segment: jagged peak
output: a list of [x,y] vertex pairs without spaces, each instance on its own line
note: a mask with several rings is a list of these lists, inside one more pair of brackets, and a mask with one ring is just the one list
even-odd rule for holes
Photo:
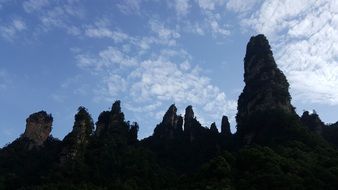
[[42,110],[41,111],[31,114],[26,120],[26,122],[42,122],[40,121],[47,122],[53,122],[53,118],[52,115],[47,113],[46,111]]
[[84,134],[89,135],[92,133],[93,127],[93,121],[90,114],[88,112],[86,108],[82,106],[80,106],[77,113],[74,117],[75,119],[73,127],[73,133],[86,133]]
[[185,117],[184,115],[185,121],[190,120],[194,118],[194,114],[193,107],[190,105],[186,107],[185,112]]
[[176,108],[175,104],[172,104],[168,109],[164,115],[163,117],[163,121],[162,122],[170,124],[172,127],[173,125],[173,124],[177,116],[177,106]]
[[111,110],[112,114],[117,114],[121,113],[121,101],[120,100],[116,100],[112,105],[112,106]]
[[312,113],[311,113],[308,111],[304,111],[300,119],[303,125],[304,125],[310,129],[312,131],[318,134],[321,134],[322,132],[322,128],[323,128],[325,124],[322,121],[319,116],[314,109]]
[[183,132],[182,126],[183,124],[183,120],[182,116],[178,116],[177,113],[177,107],[173,103],[168,109],[164,115],[163,118],[162,122],[156,126],[156,127],[154,130],[154,136],[165,139],[171,139]]
[[250,58],[254,56],[264,56],[273,55],[272,50],[271,52],[271,47],[268,40],[265,35],[261,34],[257,34],[259,35],[253,36],[250,39],[250,40],[247,45],[246,52],[245,61],[249,61]]
[[210,127],[210,132],[216,134],[220,133],[219,132],[215,123],[216,122],[213,122]]
[[110,128],[117,126],[124,122],[124,114],[121,110],[121,102],[120,100],[116,100],[112,105],[111,111],[105,111],[101,112],[96,123],[96,126],[95,135],[98,136],[102,134],[102,131],[107,131],[109,127]]
[[221,125],[221,134],[226,135],[231,135],[230,124],[227,116],[224,115],[222,118]]
[[[257,122],[251,120],[261,115],[259,120],[262,121],[269,119],[265,118],[263,113],[273,113],[278,112],[292,116],[297,116],[291,103],[291,97],[289,91],[289,84],[285,76],[281,70],[279,70],[273,56],[268,40],[263,34],[252,37],[247,45],[247,49],[244,61],[244,79],[245,85],[243,91],[239,97],[238,102],[238,112],[236,117],[237,125],[237,133],[246,136],[250,136],[254,137],[259,130],[264,126],[261,125],[256,127]],[[252,140],[248,140],[249,143]]]
[[81,106],[80,106],[77,113],[76,113],[74,117],[75,121],[74,120],[73,130],[67,135],[65,137],[62,142],[63,142],[63,148],[60,154],[60,161],[61,165],[70,160],[72,160],[79,156],[80,156],[84,153],[82,152],[84,148],[88,144],[91,133],[92,134],[94,126],[93,121],[90,115],[85,107]]
[[35,146],[40,146],[46,141],[50,134],[52,129],[52,125],[53,119],[52,115],[47,113],[46,111],[40,111],[30,115],[26,120],[26,128],[23,137],[28,139],[32,141],[34,143],[28,148],[31,148]]

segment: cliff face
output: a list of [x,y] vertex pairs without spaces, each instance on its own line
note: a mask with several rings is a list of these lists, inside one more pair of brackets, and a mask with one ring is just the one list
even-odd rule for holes
[[[236,117],[237,125],[237,132],[242,135],[249,137],[250,136],[255,136],[255,131],[251,130],[257,130],[250,127],[258,120],[264,119],[263,116],[257,119],[257,114],[265,115],[263,114],[275,111],[295,115],[294,108],[291,104],[291,97],[288,90],[289,88],[289,84],[284,74],[278,69],[275,61],[268,41],[265,36],[260,34],[251,38],[247,45],[246,54],[244,61],[244,78],[245,86],[238,100],[238,112]],[[256,117],[254,120],[253,117]]]
[[31,114],[26,120],[26,128],[24,133],[22,137],[29,139],[32,143],[29,147],[30,148],[43,145],[43,144],[47,139],[49,136],[51,132],[52,128],[53,117],[49,113],[48,115],[45,111],[41,111]]

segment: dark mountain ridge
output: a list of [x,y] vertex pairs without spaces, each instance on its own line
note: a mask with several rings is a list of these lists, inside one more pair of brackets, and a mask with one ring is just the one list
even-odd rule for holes
[[231,189],[338,189],[338,124],[325,125],[320,119],[317,113],[304,112],[301,117],[296,114],[295,109],[291,104],[288,81],[275,62],[269,43],[265,36],[260,34],[251,38],[248,44],[244,61],[244,78],[245,86],[238,100],[237,133],[231,134],[228,116],[223,116],[219,132],[214,122],[209,128],[202,126],[195,116],[192,105],[187,106],[184,116],[177,115],[177,109],[174,104],[169,107],[162,120],[155,128],[153,135],[142,140],[138,140],[137,135],[139,127],[137,123],[131,123],[125,120],[120,101],[115,101],[110,110],[101,112],[94,127],[94,122],[85,107],[79,107],[72,130],[62,141],[51,137],[53,116],[44,111],[34,113],[27,118],[26,130],[20,137],[0,150],[0,189],[169,189],[212,189],[216,190]]

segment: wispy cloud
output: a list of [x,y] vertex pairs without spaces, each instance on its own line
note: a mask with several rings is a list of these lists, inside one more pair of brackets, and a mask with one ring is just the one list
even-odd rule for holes
[[23,2],[23,7],[26,12],[30,13],[34,11],[37,11],[41,9],[49,4],[48,0],[30,0]]
[[261,3],[262,0],[229,0],[226,4],[226,8],[235,12],[238,13],[242,14],[245,13],[245,14],[252,10],[256,5]]
[[[224,0],[197,0],[198,8],[199,6],[202,17],[202,21],[198,21],[195,25],[191,25],[192,27],[192,31],[196,31],[194,32],[198,34],[202,34],[206,33],[203,31],[210,31],[211,35],[215,38],[219,38],[219,37],[223,38],[229,36],[231,32],[229,28],[222,18],[224,16],[226,7],[225,6],[226,1]],[[202,25],[204,28],[203,30],[201,27]]]
[[[154,108],[159,108],[159,102],[167,102],[168,105],[174,102],[181,105],[187,105],[192,104],[198,109],[200,113],[205,113],[205,117],[200,117],[207,123],[220,118],[222,114],[234,115],[236,108],[236,102],[228,99],[225,94],[216,86],[212,85],[210,78],[204,76],[201,69],[197,66],[193,66],[191,56],[183,50],[168,49],[160,51],[157,55],[148,57],[149,56],[141,57],[142,56],[128,57],[124,52],[120,51],[116,59],[115,51],[119,50],[109,46],[107,49],[103,50],[94,58],[83,60],[83,56],[78,61],[78,66],[83,67],[94,67],[94,69],[100,68],[102,72],[97,75],[102,77],[101,82],[95,92],[97,96],[96,101],[100,98],[105,101],[110,101],[115,98],[121,96],[126,100],[127,107],[130,111],[137,112],[145,107],[149,107],[149,116],[154,116],[158,117],[159,110]],[[124,70],[118,70],[111,60],[111,54],[114,63],[125,64],[133,60],[133,64],[128,64],[128,68]],[[109,52],[106,58],[104,52]]]
[[117,28],[112,27],[108,20],[100,20],[96,21],[93,25],[88,26],[85,31],[85,36],[93,38],[98,38],[102,39],[104,38],[108,38],[114,41],[115,43],[119,43],[123,42],[125,45],[129,45],[134,47],[141,51],[147,50],[154,45],[175,46],[177,42],[181,35],[178,31],[167,26],[161,22],[155,19],[152,19],[148,22],[149,32],[147,35],[139,36],[131,36]]
[[75,36],[81,35],[81,28],[75,24],[74,20],[83,18],[85,14],[83,7],[80,1],[59,1],[37,0],[26,0],[28,1],[23,1],[22,6],[27,15],[31,17],[31,19],[36,21],[34,28],[31,32],[35,35],[42,32],[47,32],[55,28],[59,29],[63,29],[66,33]]
[[100,39],[105,38],[109,38],[113,40],[115,42],[123,42],[127,40],[129,41],[132,40],[126,33],[120,31],[119,29],[113,28],[112,27],[110,22],[109,19],[103,18],[104,19],[99,19],[94,22],[93,24],[86,26],[84,30],[84,34],[88,37],[93,38],[98,38]]
[[100,84],[99,82],[98,88],[94,89],[95,98],[93,99],[96,101],[100,101],[104,100],[105,101],[110,102],[115,99],[114,98],[123,96],[121,95],[126,92],[129,83],[126,78],[121,75],[124,73],[119,73],[111,72],[111,73],[104,75]]
[[128,39],[128,35],[125,34],[125,33],[117,31],[111,31],[109,28],[105,27],[99,27],[93,28],[95,27],[90,27],[85,30],[85,34],[89,37],[100,38],[110,38],[117,42],[121,42],[127,39]]
[[140,14],[140,12],[141,0],[123,0],[123,1],[117,4],[118,9],[123,13],[127,15],[136,14]]
[[[215,119],[223,114],[228,114],[234,111],[233,101],[227,99],[224,93],[217,87],[211,84],[210,78],[203,76],[199,67],[190,65],[190,59],[186,57],[181,58],[181,62],[174,62],[173,59],[177,59],[177,55],[183,53],[179,52],[174,52],[177,54],[166,54],[165,52],[160,55],[152,59],[148,59],[143,61],[138,68],[133,71],[130,75],[130,77],[135,79],[136,82],[131,85],[131,91],[132,99],[145,102],[153,100],[175,102],[179,104],[191,104],[201,109],[208,114],[208,117],[212,117],[212,119]],[[209,118],[204,118],[205,120],[210,121]]]
[[[98,20],[91,25],[87,26],[84,33],[87,37],[101,39],[110,39],[111,45],[94,54],[81,51],[76,52],[77,65],[81,68],[86,70],[101,78],[94,91],[96,95],[96,101],[111,101],[120,97],[125,103],[128,110],[136,113],[142,110],[150,110],[145,115],[152,117],[160,118],[168,105],[175,103],[182,106],[194,105],[196,109],[196,113],[200,115],[200,119],[205,125],[220,119],[223,114],[234,116],[237,104],[236,101],[230,99],[217,86],[213,85],[211,80],[198,65],[194,64],[194,60],[188,52],[181,48],[180,39],[184,32],[181,26],[172,24],[158,20],[157,18],[151,17],[145,27],[149,31],[144,35],[139,36],[126,33],[110,23],[108,19]],[[224,2],[218,1],[208,6],[203,3],[203,14],[205,17],[202,24],[198,21],[193,24],[196,32],[202,35],[210,31],[214,37],[221,36],[229,36],[229,31],[226,25],[222,22],[220,14],[215,10],[217,5],[221,4],[225,7]],[[188,14],[192,1],[175,1],[175,9],[180,17]],[[209,10],[216,11],[211,13]]]
[[159,43],[168,45],[172,45],[176,44],[176,39],[180,38],[180,34],[175,30],[169,28],[164,25],[164,24],[157,20],[152,20],[149,22],[151,30],[156,34],[157,34],[158,40],[159,41],[155,43]]
[[175,9],[178,16],[184,16],[188,14],[191,7],[190,0],[176,0],[175,3]]
[[13,19],[6,25],[0,26],[0,28],[1,36],[5,39],[11,41],[21,32],[27,29],[27,27],[25,23],[22,19]]
[[199,6],[203,9],[208,10],[212,10],[216,9],[217,6],[221,6],[225,4],[225,0],[197,0]]
[[98,55],[93,55],[86,53],[84,53],[76,55],[77,65],[81,68],[96,72],[99,71],[104,70],[111,67],[115,67],[132,66],[137,64],[137,60],[136,59],[125,54],[116,48],[114,47],[108,47],[108,48],[99,52]]

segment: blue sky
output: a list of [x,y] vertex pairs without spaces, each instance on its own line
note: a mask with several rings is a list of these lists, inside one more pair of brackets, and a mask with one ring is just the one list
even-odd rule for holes
[[338,2],[329,0],[241,0],[126,0],[122,1],[94,0],[0,0],[0,146],[10,142],[24,132],[26,119],[29,114],[42,110],[52,113],[54,119],[52,135],[61,139],[72,129],[74,115],[80,105],[87,107],[95,122],[100,111],[110,109],[111,104],[118,99],[122,101],[122,108],[128,120],[140,123],[140,138],[151,135],[156,124],[160,122],[164,113],[173,102],[177,105],[179,114],[183,114],[186,106],[193,105],[197,118],[207,127],[214,121],[219,125],[222,115],[227,115],[231,118],[232,130],[235,131],[235,117],[238,97],[243,87],[243,62],[246,44],[251,36],[263,32],[270,41],[278,65],[286,75],[291,85],[292,102],[299,112],[315,109],[325,122],[334,122],[338,120],[338,31]]

